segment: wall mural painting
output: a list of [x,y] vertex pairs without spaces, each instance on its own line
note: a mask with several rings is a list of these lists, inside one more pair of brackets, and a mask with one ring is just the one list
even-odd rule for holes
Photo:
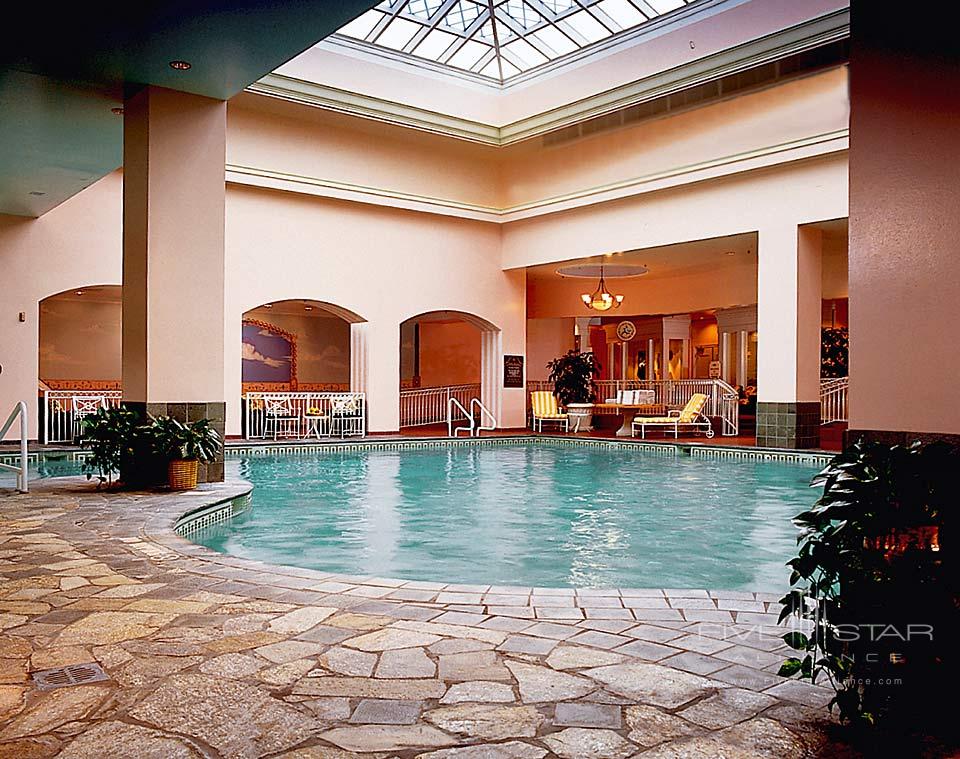
[[288,390],[297,390],[296,336],[265,322],[244,319],[242,326],[242,383],[269,383],[279,389]]

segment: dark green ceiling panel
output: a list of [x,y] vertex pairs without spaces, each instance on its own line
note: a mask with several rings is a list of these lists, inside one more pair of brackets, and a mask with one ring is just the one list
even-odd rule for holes
[[[21,24],[5,23],[0,34],[0,212],[37,217],[119,166],[122,159],[122,122],[110,109],[121,105],[124,93],[149,84],[226,100],[375,4],[372,0],[248,0],[231,3],[176,0],[162,3],[131,0],[126,2],[34,4],[34,12],[21,15]],[[169,66],[171,60],[187,60],[192,66],[188,71],[176,71]]]

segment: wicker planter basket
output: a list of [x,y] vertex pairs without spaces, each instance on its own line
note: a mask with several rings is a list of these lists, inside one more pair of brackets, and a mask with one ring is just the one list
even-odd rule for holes
[[168,484],[171,490],[188,490],[196,488],[198,477],[198,460],[194,459],[188,460],[176,459],[170,461],[168,465]]

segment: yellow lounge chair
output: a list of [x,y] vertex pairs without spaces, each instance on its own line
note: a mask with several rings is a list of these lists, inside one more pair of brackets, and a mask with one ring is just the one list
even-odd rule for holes
[[556,423],[563,426],[565,432],[569,432],[569,418],[567,414],[561,412],[554,394],[548,391],[535,391],[530,393],[533,419],[533,432],[542,432],[543,422],[549,422]]
[[641,437],[645,437],[646,427],[662,427],[666,430],[673,428],[675,438],[679,438],[679,426],[691,427],[695,430],[703,431],[707,438],[713,438],[714,432],[710,420],[702,413],[708,399],[707,395],[700,393],[695,393],[681,411],[669,411],[667,417],[647,417],[639,416],[635,417],[632,423],[632,434],[635,438],[638,427],[641,432]]

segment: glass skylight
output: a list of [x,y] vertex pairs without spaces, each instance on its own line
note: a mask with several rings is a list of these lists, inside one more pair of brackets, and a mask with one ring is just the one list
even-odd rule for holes
[[697,0],[385,0],[337,31],[336,35],[375,48],[388,49],[415,59],[427,60],[502,83],[528,70],[562,58],[595,43],[633,29]]

